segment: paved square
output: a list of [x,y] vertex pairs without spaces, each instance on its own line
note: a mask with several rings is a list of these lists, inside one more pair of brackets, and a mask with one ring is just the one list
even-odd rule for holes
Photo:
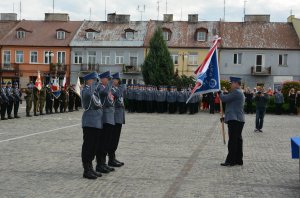
[[82,179],[81,155],[82,133],[80,126],[82,111],[70,113],[24,118],[24,104],[21,109],[23,118],[16,120],[0,121],[0,197],[121,197],[248,197],[300,197],[299,160],[291,160],[290,147],[290,136],[300,136],[300,117],[266,115],[265,120],[264,133],[253,133],[255,115],[247,115],[245,127],[243,131],[244,141],[244,166],[226,168],[219,165],[224,160],[227,153],[227,147],[223,145],[220,132],[219,115],[211,115],[206,112],[202,112],[196,115],[140,114],[127,114],[126,123],[123,129],[120,144],[117,155],[119,159],[125,162],[125,166],[116,171],[94,181]]

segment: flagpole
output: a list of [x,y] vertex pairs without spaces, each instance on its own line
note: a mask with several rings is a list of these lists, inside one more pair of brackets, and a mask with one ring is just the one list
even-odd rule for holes
[[221,122],[221,131],[223,139],[223,143],[226,144],[225,133],[225,129],[224,118],[224,114],[222,101],[220,98],[220,112],[221,120],[220,118]]

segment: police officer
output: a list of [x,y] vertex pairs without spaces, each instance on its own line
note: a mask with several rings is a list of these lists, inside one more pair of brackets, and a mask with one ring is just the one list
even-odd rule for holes
[[12,85],[13,84],[9,81],[7,84],[6,91],[6,95],[8,99],[7,111],[8,119],[13,119],[13,117],[11,115],[13,109],[14,99]]
[[6,84],[7,83],[3,82],[1,84],[1,88],[0,92],[1,90],[0,94],[2,99],[1,108],[1,120],[7,120],[7,118],[5,118],[6,110],[7,112],[7,106],[9,102],[9,99],[6,94]]
[[103,105],[103,120],[98,122],[103,122],[103,131],[100,138],[99,147],[98,147],[96,156],[97,162],[96,171],[99,172],[104,173],[108,173],[115,170],[115,169],[108,166],[107,167],[106,161],[106,157],[109,151],[112,138],[113,130],[114,132],[115,118],[114,97],[112,91],[112,81],[108,80],[111,78],[110,70],[99,75],[99,77],[101,81],[101,83],[97,91],[100,96],[101,101]]
[[160,113],[164,113],[165,111],[165,105],[164,107],[166,100],[166,93],[163,86],[160,86],[158,91],[156,91],[156,96],[157,108],[157,112]]
[[14,108],[13,106],[14,112],[14,118],[21,118],[18,115],[19,105],[21,101],[22,94],[18,87],[18,83],[16,82],[14,82],[13,85],[13,90],[14,104]]
[[27,85],[25,100],[26,98],[26,117],[31,117],[30,112],[32,108],[33,96],[33,84],[29,83]]
[[83,177],[89,179],[97,179],[97,177],[102,177],[101,173],[96,172],[93,168],[92,162],[95,158],[98,145],[99,137],[102,132],[102,122],[101,122],[103,114],[101,101],[100,100],[99,95],[96,90],[98,85],[97,84],[98,73],[94,72],[84,76],[84,81],[85,79],[86,84],[81,93],[82,101],[83,106],[84,110],[82,117],[83,141],[82,150],[81,154],[83,167],[84,168]]
[[170,114],[174,114],[177,110],[176,101],[177,97],[177,93],[176,88],[175,86],[171,86],[170,89],[169,93],[168,91],[167,94],[168,110],[168,111]]
[[124,99],[123,97],[126,90],[126,86],[124,85],[120,85],[120,75],[118,71],[117,73],[116,73],[112,75],[113,83],[113,89],[112,87],[115,103],[115,111],[114,116],[115,120],[115,124],[112,136],[112,140],[110,146],[109,153],[108,151],[109,158],[108,165],[112,167],[120,167],[124,165],[124,163],[117,160],[115,154],[116,151],[118,147],[121,132],[122,126],[125,122],[125,112]]
[[177,95],[177,98],[176,98],[178,106],[179,114],[183,114],[186,113],[186,109],[185,104],[186,106],[185,102],[186,104],[186,93],[183,88],[181,88]]
[[54,97],[52,93],[51,84],[49,83],[46,87],[46,105],[45,110],[46,108],[46,114],[52,114],[53,112],[53,105]]
[[74,90],[74,85],[73,85],[71,86],[70,86],[68,90],[69,96],[68,110],[69,112],[73,112],[74,108],[75,101],[76,95],[75,91]]
[[222,166],[228,166],[243,165],[243,145],[242,132],[245,121],[244,114],[244,109],[245,97],[240,87],[241,85],[241,78],[235,77],[230,77],[231,87],[231,92],[227,94],[220,93],[220,97],[221,101],[226,103],[225,119],[220,121],[225,121],[226,124],[227,122],[228,128],[229,139],[228,146],[228,154],[226,159],[224,163],[221,163]]
[[44,115],[43,111],[45,106],[46,97],[46,93],[47,89],[45,86],[43,86],[40,91],[39,98],[39,109],[40,115]]
[[142,113],[143,111],[143,99],[144,101],[143,94],[143,86],[141,85],[136,86],[138,87],[138,88],[135,93],[135,95],[137,106],[137,111],[138,113]]
[[38,116],[37,111],[38,111],[39,101],[39,91],[35,85],[33,88],[33,97],[34,111],[34,116]]
[[61,86],[61,93],[58,99],[59,100],[60,112],[60,113],[64,113],[66,112],[67,102],[67,91],[66,91],[64,86]]

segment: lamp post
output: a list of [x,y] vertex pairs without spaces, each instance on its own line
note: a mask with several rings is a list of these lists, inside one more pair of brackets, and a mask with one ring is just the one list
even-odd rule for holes
[[[52,58],[54,57],[54,53],[51,51],[47,52],[46,53],[46,57],[48,58],[49,66],[49,72],[50,70],[49,74],[51,72],[51,68]],[[55,78],[57,75],[57,70],[55,67]],[[50,80],[51,75],[50,74],[49,79],[50,82],[51,78]]]

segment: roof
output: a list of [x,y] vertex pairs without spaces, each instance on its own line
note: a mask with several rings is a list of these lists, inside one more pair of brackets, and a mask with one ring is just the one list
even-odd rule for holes
[[296,49],[300,49],[299,43],[299,39],[293,26],[292,23],[272,22],[245,22],[247,23],[239,22],[221,22],[220,28],[222,40],[221,44],[222,48],[228,48],[251,49]]
[[[171,22],[155,21],[150,21],[148,30],[147,35],[145,39],[145,46],[149,47],[150,40],[154,33],[157,27],[161,27],[161,28],[171,32],[171,37],[169,41],[167,41],[167,46],[171,48],[208,48],[212,45],[211,41],[212,41],[215,35],[219,33],[219,21],[201,21],[193,23],[186,21],[175,21]],[[206,41],[196,41],[195,36],[196,32],[201,29],[206,29],[208,33]]]
[[[84,23],[72,41],[70,45],[74,47],[76,46],[80,46],[103,47],[142,47],[144,43],[144,39],[146,35],[148,21],[131,21],[127,23],[112,23],[104,21],[85,21]],[[134,32],[134,38],[129,40],[125,38],[125,32],[130,30],[130,31]],[[86,32],[91,32],[92,29],[95,33],[94,39],[86,39]]]
[[[83,22],[77,21],[65,21],[67,22],[59,21],[42,21],[22,20],[0,41],[0,44],[4,46],[6,45],[15,46],[13,45],[22,46],[58,46],[56,47],[63,46],[69,46],[70,42]],[[63,40],[58,40],[56,36],[56,32],[62,30],[66,30],[66,38]],[[16,31],[21,29],[26,30],[26,36],[22,39],[18,39],[16,36]]]
[[19,21],[0,21],[0,40],[8,33],[9,33],[11,29],[12,29],[17,25]]

